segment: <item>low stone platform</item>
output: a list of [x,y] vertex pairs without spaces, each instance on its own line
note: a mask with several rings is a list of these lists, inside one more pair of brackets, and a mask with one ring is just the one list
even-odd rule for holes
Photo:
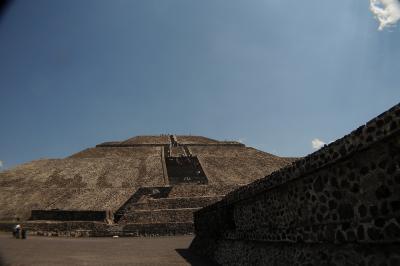
[[[193,213],[201,208],[221,199],[222,196],[213,195],[209,196],[181,197],[175,197],[169,198],[165,197],[172,189],[168,187],[164,188],[155,188],[159,194],[151,194],[152,188],[145,188],[133,195],[121,209],[119,218],[115,220],[111,219],[112,215],[107,211],[72,211],[58,210],[32,211],[31,220],[20,222],[24,228],[28,230],[29,235],[43,236],[84,237],[134,236],[132,237],[147,236],[160,236],[189,235],[194,232],[193,219]],[[11,232],[17,221],[4,222],[0,222],[0,231]],[[196,186],[188,186],[185,191],[189,190]],[[181,189],[177,189],[177,194],[179,194]]]
[[131,211],[124,216],[120,221],[120,223],[124,223],[126,221],[132,223],[172,223],[177,221],[182,222],[188,222],[193,223],[193,213],[201,208],[181,208],[179,209],[169,209],[147,210],[137,210]]
[[[149,236],[163,236],[186,235],[190,235],[194,232],[193,222],[177,222],[155,223],[137,223],[115,224],[110,224],[99,222],[77,221],[67,221],[63,222],[57,221],[31,221],[22,223],[23,228],[28,229],[28,236],[43,236],[66,237],[106,237],[119,236],[124,237],[128,236],[132,237]],[[0,231],[11,233],[16,223],[11,222],[0,222]]]

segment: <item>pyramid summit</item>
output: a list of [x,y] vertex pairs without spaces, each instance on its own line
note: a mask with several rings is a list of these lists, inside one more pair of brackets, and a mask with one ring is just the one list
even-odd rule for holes
[[63,159],[49,159],[32,161],[0,173],[0,219],[4,228],[18,219],[26,222],[26,226],[33,232],[47,234],[68,235],[85,230],[87,235],[110,234],[133,235],[190,233],[193,229],[193,212],[220,199],[229,192],[241,186],[263,177],[285,166],[295,159],[283,158],[246,146],[238,141],[220,141],[200,136],[176,135],[160,135],[158,136],[137,136],[121,141],[105,142],[79,152]]

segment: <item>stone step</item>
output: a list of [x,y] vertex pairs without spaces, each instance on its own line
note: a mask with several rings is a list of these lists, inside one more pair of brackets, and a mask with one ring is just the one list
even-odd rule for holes
[[179,184],[181,185],[176,185],[172,187],[168,195],[169,198],[184,197],[190,197],[211,196],[216,196],[225,195],[232,191],[241,186],[241,185],[211,184],[206,185],[190,184]]
[[145,201],[132,204],[129,206],[128,211],[141,210],[148,210],[167,209],[171,209],[194,208],[201,208],[209,205],[222,199],[224,196],[203,196],[199,197],[188,197],[172,198],[152,199],[148,199]]
[[149,224],[150,223],[177,223],[188,222],[193,223],[193,213],[201,208],[182,208],[180,209],[167,209],[149,210],[145,210],[131,211],[124,214],[118,222],[122,224],[133,223]]
[[163,236],[178,235],[182,235],[193,234],[194,230],[194,224],[191,222],[181,222],[179,223],[150,223],[146,224],[136,223],[131,223],[124,225],[123,230],[121,233],[122,236],[134,236],[132,237],[141,236]]
[[171,147],[170,152],[170,156],[174,157],[178,157],[182,155],[185,156],[185,152],[183,148],[184,147],[178,146],[176,147]]
[[86,237],[90,236],[97,232],[107,232],[109,228],[109,224],[101,222],[83,221],[43,221],[28,221],[22,223],[22,227],[29,231],[28,232],[29,235],[55,236]]
[[132,237],[151,236],[162,236],[181,235],[194,234],[194,226],[193,222],[173,222],[171,223],[134,223],[120,224],[108,225],[108,229],[103,231],[90,231],[89,234],[91,236],[101,237],[122,236]]
[[[66,222],[52,221],[30,221],[28,222],[23,222],[22,227],[27,230],[28,235],[49,236],[76,237],[102,237],[125,236],[137,237],[142,236],[157,236],[180,235],[192,234],[194,231],[194,226],[192,222],[172,223],[128,223],[123,225],[117,224],[109,224],[97,222],[79,221],[70,221]],[[4,224],[4,226],[0,226],[0,231],[4,231],[10,233],[15,225],[15,223],[5,223],[0,222],[0,225]]]

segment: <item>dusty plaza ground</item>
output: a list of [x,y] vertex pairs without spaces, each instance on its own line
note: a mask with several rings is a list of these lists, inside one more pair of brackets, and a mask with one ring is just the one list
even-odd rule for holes
[[32,236],[25,240],[13,239],[11,234],[0,233],[0,266],[7,265],[212,265],[210,262],[191,253],[188,248],[194,236],[161,237],[153,238],[75,238],[51,237],[36,237]]

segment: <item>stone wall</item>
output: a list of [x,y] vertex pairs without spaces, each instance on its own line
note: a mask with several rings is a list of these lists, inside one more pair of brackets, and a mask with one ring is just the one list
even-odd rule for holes
[[190,248],[209,257],[224,265],[400,265],[400,105],[397,105],[343,138],[277,172],[228,194],[224,199],[195,213],[195,227],[196,237]]
[[152,199],[136,203],[131,206],[136,210],[152,210],[169,209],[192,208],[204,207],[209,205],[222,199],[222,196],[202,196],[198,197],[174,198]]
[[[158,236],[183,235],[192,234],[194,229],[192,222],[188,223],[183,222],[175,223],[136,224],[130,223],[121,225],[117,224],[109,224],[101,222],[85,221],[30,221],[21,223],[22,227],[28,232],[28,235],[73,237],[101,237],[124,236],[138,237],[147,236]],[[15,222],[0,222],[0,232],[6,232],[10,234],[17,223]]]
[[96,211],[84,210],[86,211],[79,210],[73,211],[75,210],[32,210],[30,220],[35,220],[68,221],[113,221],[112,211]]

